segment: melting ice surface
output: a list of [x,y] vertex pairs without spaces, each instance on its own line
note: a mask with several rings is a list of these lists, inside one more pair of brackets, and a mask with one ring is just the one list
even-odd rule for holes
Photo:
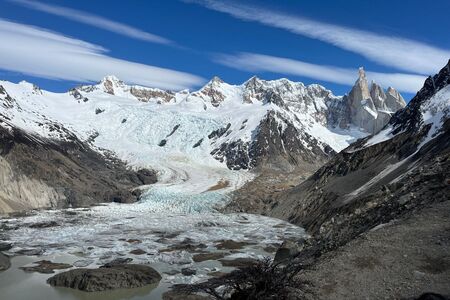
[[[215,212],[214,207],[226,201],[226,195],[220,192],[210,191],[199,193],[180,193],[178,185],[156,184],[145,192],[141,201],[133,204],[119,204],[113,203],[87,208],[39,211],[33,216],[0,220],[3,226],[20,228],[5,231],[6,237],[14,246],[9,252],[19,252],[23,250],[33,250],[41,255],[57,258],[61,255],[70,254],[80,257],[75,265],[93,268],[120,257],[132,258],[134,263],[152,265],[163,275],[163,282],[167,284],[197,282],[208,278],[208,273],[216,271],[230,271],[218,262],[193,262],[193,256],[199,253],[220,252],[224,253],[224,259],[234,259],[240,257],[260,258],[272,255],[267,248],[272,248],[287,239],[297,239],[305,234],[303,229],[280,220],[257,215],[236,213],[226,214]],[[218,244],[228,240],[242,242],[242,249],[218,249]],[[29,228],[33,224],[42,223],[55,221],[57,226],[42,228]],[[179,273],[181,269],[187,267],[197,270],[197,275],[185,276]],[[143,250],[138,254],[129,253],[136,249]]]

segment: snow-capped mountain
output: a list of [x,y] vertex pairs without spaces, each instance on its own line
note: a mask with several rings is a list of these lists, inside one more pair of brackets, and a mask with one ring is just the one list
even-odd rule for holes
[[357,139],[381,129],[388,120],[387,116],[403,106],[404,102],[400,95],[390,87],[386,93],[377,85],[373,83],[370,92],[363,70],[349,96],[338,97],[324,87],[314,84],[309,86],[284,79],[268,81],[253,77],[241,85],[229,85],[216,76],[198,91],[190,92],[186,90],[175,92],[139,86],[130,86],[113,76],[105,77],[99,84],[79,86],[66,93],[54,93],[42,90],[32,84],[24,82],[17,84],[0,81],[1,117],[0,121],[3,126],[15,126],[48,138],[64,139],[73,134],[85,141],[90,141],[94,146],[115,152],[121,158],[134,165],[160,165],[160,160],[174,157],[183,157],[192,162],[218,167],[225,165],[230,169],[249,169],[267,162],[283,167],[295,164],[300,160],[310,162],[326,160],[330,154],[341,150]]
[[333,248],[376,226],[435,202],[446,201],[450,192],[450,62],[437,74],[428,78],[421,89],[406,107],[395,113],[385,128],[379,133],[356,142],[335,156],[308,179],[295,187],[282,193],[267,206],[273,208],[265,214],[283,218],[302,225],[309,231],[322,237],[326,247]]

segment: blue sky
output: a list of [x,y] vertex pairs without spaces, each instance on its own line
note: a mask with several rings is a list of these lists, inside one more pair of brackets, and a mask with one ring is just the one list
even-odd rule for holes
[[0,0],[0,79],[14,81],[27,80],[51,91],[64,91],[80,82],[99,81],[104,75],[113,74],[127,82],[170,89],[198,88],[216,74],[227,82],[240,84],[254,74],[264,79],[286,78],[307,83],[320,83],[339,95],[346,93],[357,76],[355,70],[362,65],[370,77],[385,86],[391,85],[401,90],[405,98],[410,98],[421,85],[425,76],[436,73],[450,58],[450,21],[448,17],[450,0],[421,1],[417,0],[403,1],[384,0],[372,1],[217,1],[213,0],[153,1],[56,1]]

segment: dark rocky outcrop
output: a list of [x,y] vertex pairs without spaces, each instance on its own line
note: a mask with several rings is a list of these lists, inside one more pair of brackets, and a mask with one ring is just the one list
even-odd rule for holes
[[200,140],[196,142],[193,146],[193,148],[199,147],[202,143],[203,142],[203,138],[200,139]]
[[[221,162],[225,161],[228,167],[234,170],[255,168],[256,167],[276,169],[291,169],[292,167],[304,162],[314,164],[327,161],[331,155],[335,153],[329,146],[322,143],[307,133],[296,128],[292,122],[279,113],[274,111],[269,111],[264,119],[262,119],[257,129],[251,142],[244,142],[240,140],[221,144],[221,146],[210,153]],[[219,138],[228,131],[231,124],[226,127],[215,131],[209,135],[209,138]]]
[[60,273],[48,279],[46,282],[53,286],[65,287],[82,290],[88,292],[102,291],[109,290],[129,288],[135,288],[157,283],[162,279],[159,273],[149,266],[132,264],[118,264],[120,265],[105,266],[95,269],[75,269]]
[[228,123],[226,126],[215,130],[211,132],[208,136],[209,139],[218,138],[219,138],[225,134],[229,129],[231,127],[231,123]]
[[[42,207],[79,207],[101,202],[116,202],[127,203],[136,201],[140,193],[136,188],[141,185],[156,182],[156,176],[154,172],[147,170],[134,171],[127,168],[125,164],[112,156],[105,156],[91,149],[89,145],[80,141],[71,132],[63,131],[67,137],[64,141],[50,140],[27,133],[14,127],[9,129],[0,126],[0,180],[0,212],[10,212]],[[61,126],[59,130],[65,130]]]
[[167,138],[173,135],[175,132],[180,126],[180,124],[176,124],[178,125],[175,125],[171,132],[165,137]]
[[188,268],[183,268],[182,267],[181,272],[184,276],[191,276],[196,274],[197,272],[196,270]]

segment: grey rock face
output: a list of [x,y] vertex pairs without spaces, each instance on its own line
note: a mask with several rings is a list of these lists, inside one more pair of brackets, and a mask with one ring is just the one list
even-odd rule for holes
[[394,112],[406,106],[406,102],[405,101],[398,91],[391,87],[390,86],[387,90],[386,96],[386,100],[385,100],[387,108]]
[[386,95],[382,87],[374,82],[372,82],[370,93],[370,95],[376,108],[379,109],[385,109],[386,107],[385,101],[386,99]]
[[389,87],[386,94],[379,85],[373,82],[370,91],[364,70],[360,68],[359,73],[359,77],[347,98],[347,100],[350,110],[350,118],[349,122],[363,129],[372,134],[376,134],[388,123],[393,113],[407,105],[399,92],[392,88]]

